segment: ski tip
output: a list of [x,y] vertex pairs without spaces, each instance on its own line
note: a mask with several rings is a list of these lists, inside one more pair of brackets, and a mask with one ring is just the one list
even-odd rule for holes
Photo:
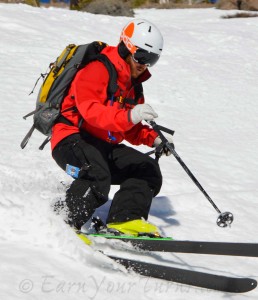
[[249,278],[240,278],[235,281],[235,284],[230,284],[229,287],[230,287],[228,291],[234,293],[244,293],[249,292],[253,290],[257,287],[257,281],[253,279]]
[[92,241],[84,234],[82,233],[77,233],[77,235],[84,243],[88,245],[92,245]]
[[257,286],[257,281],[253,279],[249,279],[250,281],[250,285],[251,289],[249,290],[252,290],[256,288]]

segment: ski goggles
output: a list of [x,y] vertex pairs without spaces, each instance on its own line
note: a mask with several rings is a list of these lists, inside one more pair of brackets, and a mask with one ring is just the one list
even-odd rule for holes
[[133,60],[138,63],[142,65],[147,65],[145,66],[150,67],[154,65],[158,60],[160,56],[161,55],[151,52],[147,52],[149,51],[139,48],[138,48],[136,52],[132,55]]

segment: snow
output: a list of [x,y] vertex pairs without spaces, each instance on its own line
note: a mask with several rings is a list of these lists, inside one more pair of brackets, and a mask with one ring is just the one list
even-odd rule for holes
[[[83,44],[93,40],[103,40],[114,46],[118,41],[120,29],[130,19],[123,17],[99,16],[56,8],[35,8],[24,5],[0,3],[0,60],[1,124],[0,131],[1,145],[0,168],[0,251],[1,264],[0,271],[0,298],[8,300],[21,299],[77,300],[86,299],[96,300],[113,299],[183,299],[258,299],[258,290],[240,295],[227,294],[150,279],[128,273],[121,267],[90,247],[84,245],[51,209],[51,204],[60,197],[64,197],[65,186],[72,181],[55,163],[51,157],[49,145],[42,152],[37,149],[45,137],[36,132],[25,149],[21,150],[19,145],[32,123],[31,119],[25,122],[21,117],[33,110],[37,89],[32,96],[28,96],[38,76],[46,70],[50,61],[69,43]],[[182,240],[228,241],[237,242],[257,242],[258,151],[257,127],[258,27],[258,18],[230,19],[221,19],[228,12],[212,9],[136,10],[136,16],[156,23],[164,35],[165,43],[163,54],[159,62],[152,70],[153,77],[145,86],[145,95],[148,103],[152,105],[159,114],[158,123],[176,131],[174,138],[177,152],[206,190],[221,211],[231,211],[235,218],[231,228],[222,229],[216,226],[217,213],[172,156],[160,159],[164,182],[160,194],[154,199],[149,220],[159,226],[164,234]],[[188,269],[239,277],[245,276],[257,279],[258,262],[256,258],[227,257],[216,257],[205,255],[175,254],[138,254],[119,251],[118,254],[162,264],[168,264]],[[105,218],[110,201],[96,213]],[[106,251],[115,254],[115,250],[108,246],[107,242],[102,242]],[[112,187],[110,200],[117,188]],[[138,147],[143,151],[148,151],[147,147]]]

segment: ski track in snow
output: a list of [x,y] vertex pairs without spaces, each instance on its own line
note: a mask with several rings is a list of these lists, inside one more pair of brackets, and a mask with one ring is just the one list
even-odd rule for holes
[[[51,209],[51,203],[64,196],[65,188],[72,180],[52,161],[49,145],[42,151],[37,150],[45,137],[36,132],[25,149],[21,150],[19,145],[32,123],[31,119],[24,121],[21,117],[33,109],[39,85],[32,96],[28,97],[38,76],[46,71],[49,64],[68,43],[82,44],[94,40],[101,40],[113,45],[117,44],[121,28],[130,19],[123,17],[100,16],[62,9],[46,8],[39,9],[24,5],[9,5],[0,3],[0,60],[1,124],[0,131],[1,145],[0,168],[0,236],[1,282],[0,297],[7,300],[22,299],[76,300],[89,299],[158,299],[223,299],[258,299],[258,290],[240,295],[225,294],[146,278],[124,272],[124,269],[92,249],[85,246]],[[179,239],[214,241],[257,242],[257,217],[258,141],[257,136],[258,18],[235,19],[225,20],[220,17],[231,12],[212,9],[158,10],[153,9],[145,10],[136,10],[136,17],[145,18],[157,24],[164,35],[165,42],[163,54],[159,62],[151,71],[153,75],[150,81],[145,83],[145,98],[159,114],[158,123],[176,131],[174,138],[177,152],[210,195],[221,211],[231,211],[236,219],[231,228],[223,229],[216,226],[217,213],[199,191],[173,157],[161,158],[160,163],[164,178],[162,190],[153,201],[150,220],[159,226],[165,235]],[[183,268],[234,276],[246,276],[257,279],[258,260],[254,258],[228,257],[216,257],[205,255],[177,254],[139,254],[113,250],[106,241],[102,247],[108,252],[157,263],[171,264]],[[96,213],[105,219],[110,201]],[[110,195],[111,200],[118,187],[112,187]],[[148,152],[148,148],[141,146],[140,150]]]

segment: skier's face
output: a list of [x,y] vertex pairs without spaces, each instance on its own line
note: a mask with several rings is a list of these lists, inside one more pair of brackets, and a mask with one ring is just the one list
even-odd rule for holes
[[127,57],[127,60],[126,60],[130,67],[131,73],[131,77],[134,78],[138,78],[147,68],[147,66],[145,65],[140,64],[134,60],[133,59],[131,55]]

